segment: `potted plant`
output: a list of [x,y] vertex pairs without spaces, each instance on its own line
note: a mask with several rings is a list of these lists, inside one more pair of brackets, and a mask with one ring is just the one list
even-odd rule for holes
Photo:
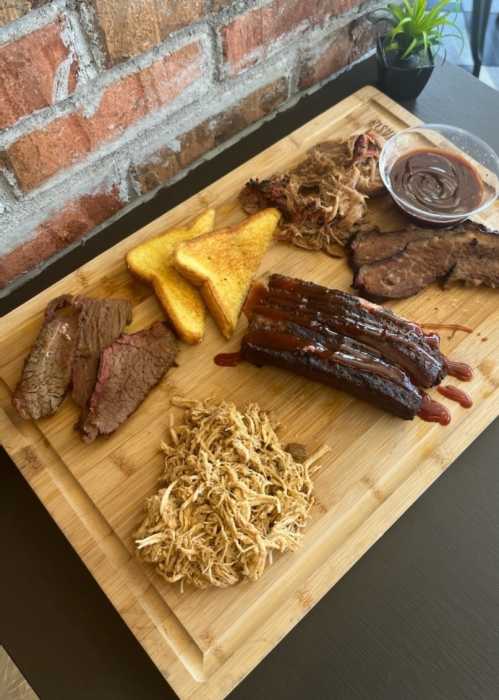
[[433,71],[438,53],[444,39],[450,36],[456,36],[462,40],[462,32],[455,22],[455,16],[459,9],[459,3],[455,0],[439,0],[431,6],[430,0],[403,0],[401,4],[389,4],[375,15],[375,22],[383,22],[384,31],[380,32],[377,42],[377,55],[379,70],[379,81],[381,89],[392,97],[403,99],[409,99],[417,97],[426,85]]

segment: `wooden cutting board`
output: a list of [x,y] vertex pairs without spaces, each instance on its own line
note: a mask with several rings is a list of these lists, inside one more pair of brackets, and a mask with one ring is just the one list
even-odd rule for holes
[[[396,131],[419,121],[372,87],[366,87],[323,114],[3,318],[0,324],[0,431],[2,444],[160,671],[181,698],[221,698],[228,694],[499,413],[499,291],[456,287],[443,292],[435,285],[412,299],[388,304],[398,313],[417,321],[467,324],[475,330],[472,334],[443,332],[442,347],[454,359],[469,362],[475,369],[475,377],[466,387],[475,402],[470,411],[441,398],[451,409],[452,423],[446,428],[418,420],[404,422],[349,396],[273,368],[258,369],[246,363],[234,368],[219,368],[212,363],[215,353],[237,348],[245,323],[231,342],[224,341],[210,320],[203,345],[181,348],[178,363],[132,418],[111,437],[85,446],[73,429],[78,412],[69,398],[57,414],[36,424],[21,420],[10,405],[10,395],[20,375],[23,361],[37,334],[47,302],[62,292],[128,298],[134,305],[133,331],[164,317],[150,289],[132,278],[124,265],[124,254],[139,242],[191,218],[210,205],[217,208],[217,226],[235,223],[244,217],[235,199],[247,178],[268,176],[301,160],[310,146],[324,139],[348,136],[355,130],[382,125]],[[168,398],[174,393],[193,398],[229,399],[241,404],[253,399],[283,422],[283,440],[304,442],[311,452],[326,442],[332,448],[315,480],[316,505],[301,551],[278,558],[261,580],[225,590],[185,591],[163,582],[134,558],[131,537],[142,515],[142,502],[154,489],[163,464],[158,449],[167,425]],[[352,276],[345,261],[277,243],[266,256],[261,272],[272,270],[348,290]],[[386,196],[369,206],[371,219],[387,230],[403,221]],[[499,228],[498,209],[488,211],[483,220]]]

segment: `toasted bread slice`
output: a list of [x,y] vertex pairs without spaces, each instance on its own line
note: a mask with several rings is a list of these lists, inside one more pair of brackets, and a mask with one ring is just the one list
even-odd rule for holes
[[228,339],[235,330],[240,313],[252,280],[270,244],[280,216],[279,210],[272,208],[267,208],[246,219],[237,226],[216,231],[179,244],[174,257],[174,265],[187,280],[200,287],[204,299],[211,313],[224,336]]
[[151,283],[158,298],[181,339],[190,344],[198,343],[203,339],[205,324],[205,307],[199,292],[180,275],[172,264],[175,249],[179,243],[213,230],[215,218],[215,209],[208,209],[196,218],[190,227],[181,227],[168,230],[163,234],[151,239],[131,250],[126,257],[126,261],[131,271],[145,281]]

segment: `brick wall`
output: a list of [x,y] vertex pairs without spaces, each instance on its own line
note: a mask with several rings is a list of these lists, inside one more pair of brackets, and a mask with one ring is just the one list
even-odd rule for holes
[[107,222],[141,202],[159,187],[181,177],[202,158],[210,156],[286,106],[304,91],[313,89],[365,55],[373,46],[373,31],[365,15],[377,2],[358,0],[81,0],[0,0],[0,286],[5,294],[27,274],[32,274],[65,248],[104,228]]

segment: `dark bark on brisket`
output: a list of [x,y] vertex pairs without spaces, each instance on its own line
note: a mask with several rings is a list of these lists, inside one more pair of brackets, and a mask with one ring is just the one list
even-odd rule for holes
[[446,285],[458,281],[476,285],[499,287],[499,234],[471,221],[467,221],[450,229],[423,229],[411,227],[405,230],[385,233],[374,231],[355,236],[350,243],[351,263],[355,271],[353,286],[367,296],[374,299],[403,298],[416,294],[431,283],[438,281]]
[[434,237],[438,232],[438,230],[429,228],[425,229],[410,225],[406,229],[386,232],[375,229],[369,231],[361,232],[353,237],[349,244],[352,265],[357,269],[362,265],[389,258],[403,251],[409,242],[417,240],[423,240]]
[[53,414],[62,403],[70,386],[73,361],[78,338],[78,313],[72,305],[72,296],[64,295],[53,300],[47,307],[43,324],[36,340],[25,362],[22,375],[13,396],[13,404],[20,415],[26,419],[39,419]]
[[169,368],[174,364],[177,351],[175,336],[164,323],[157,322],[148,329],[132,334],[124,334],[102,351],[96,385],[89,402],[88,414],[82,428],[83,438],[90,443],[100,434],[110,434],[115,430],[134,412],[147,396],[151,390],[161,379]]

